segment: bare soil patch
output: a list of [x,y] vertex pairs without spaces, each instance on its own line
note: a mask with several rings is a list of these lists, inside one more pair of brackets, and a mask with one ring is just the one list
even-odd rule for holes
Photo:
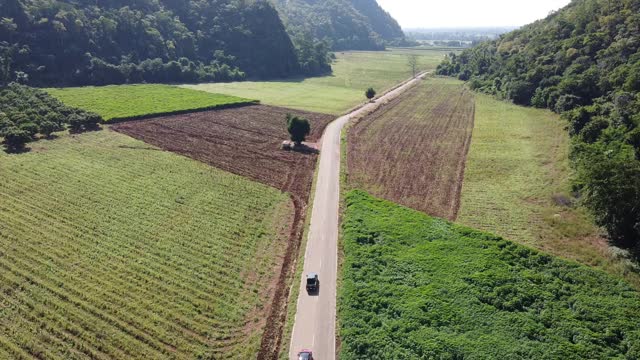
[[286,114],[290,113],[307,118],[311,122],[312,132],[307,139],[311,146],[319,140],[327,124],[333,120],[335,116],[262,105],[255,105],[238,108],[161,117],[112,125],[113,129],[168,151],[178,153],[232,173],[247,177],[289,193],[295,206],[295,212],[290,232],[288,249],[283,256],[281,272],[274,280],[275,294],[266,314],[268,314],[259,359],[275,359],[278,355],[285,318],[289,287],[287,283],[297,258],[308,201],[318,154],[312,151],[302,152],[280,150],[282,141],[288,139],[285,123]]
[[377,196],[438,217],[455,220],[460,204],[460,198],[466,158],[470,144],[474,120],[474,99],[472,93],[460,82],[438,78],[427,80],[398,97],[352,126],[348,135],[348,182],[350,187],[363,189]]

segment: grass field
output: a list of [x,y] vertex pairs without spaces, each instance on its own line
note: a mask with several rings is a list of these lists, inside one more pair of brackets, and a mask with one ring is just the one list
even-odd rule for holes
[[447,78],[429,78],[372,114],[363,118],[349,128],[348,137],[348,186],[363,189],[374,195],[414,209],[424,211],[431,215],[454,220],[458,210],[460,190],[462,182],[466,156],[473,128],[474,104],[473,94],[461,82]]
[[500,238],[446,222],[383,200],[378,200],[361,191],[354,191],[347,194],[343,230],[343,238],[345,255],[342,273],[343,286],[339,293],[339,312],[341,344],[340,360],[371,359],[640,359],[640,294],[624,282],[603,272],[547,255]]
[[329,76],[281,81],[225,83],[190,85],[184,87],[260,100],[262,103],[272,105],[337,115],[342,113],[366,100],[364,93],[368,87],[374,87],[379,93],[412,76],[407,63],[407,55],[412,54],[419,55],[419,63],[422,70],[435,69],[442,60],[447,52],[442,50],[419,50],[393,49],[385,52],[336,52],[337,60],[333,65],[333,74]]
[[68,105],[80,108],[100,114],[106,122],[111,121],[144,117],[155,115],[177,113],[193,110],[213,109],[218,107],[252,102],[249,100],[228,95],[215,94],[187,89],[168,85],[153,84],[149,85],[129,85],[94,87],[84,87],[53,89],[45,89],[51,94]]
[[14,155],[0,154],[0,331],[0,358],[92,359],[248,359],[256,356],[275,287],[274,273],[279,273],[294,211],[289,196],[277,190],[156,148],[109,130],[77,136],[62,135],[59,139],[35,143],[29,153]]
[[591,220],[581,207],[571,206],[570,167],[568,158],[569,138],[559,117],[551,112],[517,106],[482,95],[477,95],[475,126],[467,162],[458,221],[463,224],[495,233],[521,243],[536,247],[547,252],[594,266],[624,277],[633,284],[640,287],[640,277],[630,262],[621,257],[620,252],[608,247]]

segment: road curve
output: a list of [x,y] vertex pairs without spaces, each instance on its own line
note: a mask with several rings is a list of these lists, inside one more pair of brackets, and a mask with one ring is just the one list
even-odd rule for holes
[[[369,103],[348,114],[337,119],[326,128],[322,139],[320,161],[307,245],[305,255],[303,276],[300,280],[300,290],[289,352],[290,359],[297,359],[297,353],[302,349],[309,349],[313,351],[315,360],[334,360],[336,356],[336,295],[339,219],[340,183],[340,142],[342,129],[350,120],[370,113],[388,101],[394,98],[422,79],[427,73],[422,73],[416,78],[407,82],[377,99],[375,103]],[[310,272],[319,273],[320,290],[317,296],[307,294],[305,286],[305,275]]]

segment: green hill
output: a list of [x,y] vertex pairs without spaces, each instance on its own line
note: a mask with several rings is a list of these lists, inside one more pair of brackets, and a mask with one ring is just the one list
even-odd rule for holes
[[640,34],[640,1],[573,0],[568,6],[544,19],[505,35],[495,41],[484,43],[457,56],[453,54],[438,67],[438,74],[457,76],[464,80],[470,80],[471,87],[525,105],[547,108],[563,114],[574,141],[572,157],[576,170],[575,190],[579,191],[585,204],[592,210],[598,223],[606,228],[613,242],[622,247],[638,249],[640,236]]
[[327,49],[313,47],[307,48],[305,44],[294,46],[277,12],[269,2],[233,0],[72,0],[50,1],[28,0],[3,0],[0,7],[0,83],[18,79],[33,85],[94,85],[147,82],[205,82],[239,80],[246,77],[271,78],[302,74],[319,74],[327,71]]
[[374,198],[361,191],[353,191],[347,194],[343,226],[343,246],[342,287],[339,294],[340,359],[636,359],[640,357],[640,295],[627,284],[602,272],[529,249],[498,237],[430,217],[422,213]]
[[308,37],[328,41],[334,50],[383,50],[386,44],[404,42],[404,34],[397,22],[373,0],[330,0],[326,1],[304,0],[272,0],[282,15],[289,31],[296,37]]

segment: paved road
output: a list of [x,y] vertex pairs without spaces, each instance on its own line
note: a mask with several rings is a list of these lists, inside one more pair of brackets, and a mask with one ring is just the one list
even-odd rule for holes
[[[375,102],[367,104],[351,113],[337,119],[327,127],[322,139],[319,171],[311,217],[309,236],[305,256],[304,271],[300,284],[300,293],[297,304],[297,311],[291,340],[290,359],[297,359],[297,353],[302,349],[311,349],[316,360],[335,360],[336,281],[337,277],[337,246],[339,227],[340,163],[340,140],[342,128],[352,119],[369,113],[387,101],[397,96],[423,77],[424,73],[417,78],[384,95]],[[310,272],[319,273],[320,289],[318,296],[308,296],[305,286],[305,275]]]

